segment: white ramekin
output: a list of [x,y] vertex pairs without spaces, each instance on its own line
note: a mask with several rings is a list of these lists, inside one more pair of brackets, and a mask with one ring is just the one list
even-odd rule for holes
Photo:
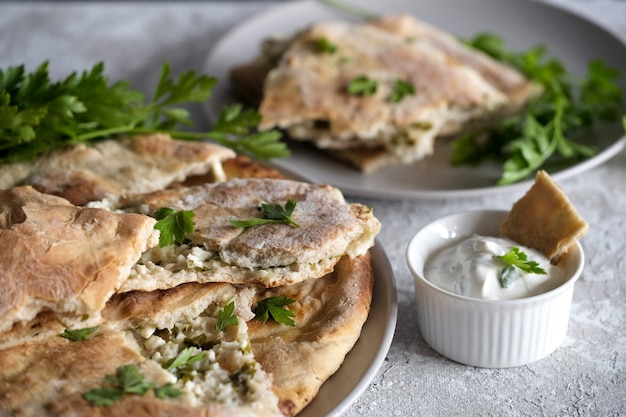
[[427,343],[436,351],[450,359],[468,365],[491,368],[513,367],[527,364],[547,356],[559,347],[567,332],[573,288],[583,269],[585,256],[579,242],[563,256],[560,265],[566,269],[569,279],[561,286],[544,294],[516,300],[482,300],[453,294],[434,285],[424,278],[424,264],[432,254],[474,234],[499,236],[499,226],[508,212],[499,210],[480,210],[451,215],[432,222],[418,231],[408,244],[406,255],[408,266],[414,278],[420,332]]

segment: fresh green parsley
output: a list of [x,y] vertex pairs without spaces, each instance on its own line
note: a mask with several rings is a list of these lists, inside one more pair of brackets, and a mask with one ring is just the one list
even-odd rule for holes
[[181,396],[184,392],[171,383],[168,383],[160,387],[155,387],[153,390],[156,397],[160,399],[175,398]]
[[142,396],[154,388],[155,395],[159,398],[170,398],[182,395],[182,391],[168,384],[158,388],[155,383],[145,381],[145,376],[141,374],[136,366],[132,364],[118,367],[115,374],[105,376],[104,387],[93,389],[83,394],[83,398],[89,402],[97,406],[110,406],[126,395],[138,395]]
[[295,327],[295,323],[292,317],[295,317],[295,313],[284,307],[295,302],[296,300],[290,297],[278,296],[276,297],[271,297],[260,301],[255,310],[255,319],[265,323],[270,317],[278,323],[284,324],[291,327]]
[[235,305],[233,301],[218,311],[218,317],[216,325],[216,330],[219,332],[225,330],[228,326],[233,325],[238,325],[238,319],[234,312]]
[[179,368],[187,365],[202,359],[206,357],[206,353],[202,352],[197,354],[193,354],[198,350],[193,347],[187,347],[181,351],[175,358],[169,360],[166,364],[165,369],[170,372],[177,368]]
[[260,120],[260,115],[252,110],[242,111],[240,105],[231,105],[224,108],[212,129],[206,132],[196,132],[178,129],[179,126],[189,126],[193,124],[188,110],[183,107],[193,103],[203,103],[209,99],[217,80],[213,77],[198,74],[194,71],[183,72],[176,80],[172,77],[169,64],[164,64],[152,99],[147,101],[141,92],[133,90],[125,80],[110,84],[104,73],[104,63],[100,62],[80,74],[74,72],[61,81],[56,82],[50,81],[47,61],[28,74],[23,65],[10,67],[0,71],[0,163],[31,160],[46,152],[72,144],[85,143],[121,135],[143,134],[161,132],[183,140],[199,140],[210,139],[244,153],[263,159],[288,156],[289,152],[285,144],[280,141],[281,134],[274,130],[259,132],[254,129]]
[[337,51],[337,46],[329,41],[326,37],[320,37],[315,40],[318,50],[324,53],[333,54]]
[[362,75],[356,77],[352,79],[348,85],[347,90],[350,95],[353,95],[366,97],[374,95],[377,92],[378,82],[370,79],[366,75]]
[[[267,160],[267,159],[288,157],[291,154],[284,142],[280,141],[282,136],[280,132],[276,130],[258,131],[253,131],[261,120],[260,114],[252,109],[244,109],[241,104],[236,103],[231,105],[225,106],[221,111],[218,119],[213,126],[211,131],[206,134],[207,138],[212,139],[221,144],[232,149],[238,153],[251,155],[257,158]],[[200,135],[185,137],[189,139],[201,139]]]
[[195,215],[194,211],[188,210],[177,211],[171,208],[163,207],[158,210],[155,214],[157,221],[154,226],[154,228],[160,231],[159,242],[159,246],[163,247],[171,245],[175,243],[182,243],[186,234],[192,233],[194,229],[195,223],[192,219]]
[[542,45],[520,53],[508,51],[501,38],[489,33],[481,33],[465,43],[518,70],[543,88],[543,93],[531,102],[523,113],[506,118],[496,127],[463,136],[454,142],[453,165],[469,164],[475,166],[488,158],[503,161],[501,177],[497,183],[501,185],[514,183],[529,178],[549,160],[568,161],[587,158],[597,153],[596,148],[581,143],[578,137],[599,122],[614,122],[618,120],[623,99],[623,93],[616,83],[620,76],[620,71],[599,60],[589,62],[586,77],[579,79],[570,74],[559,60],[549,56],[546,48]]
[[92,327],[79,329],[67,329],[59,335],[71,341],[83,341],[88,340],[93,333],[99,329],[99,326]]
[[503,262],[507,265],[502,271],[499,278],[501,287],[506,289],[510,284],[510,283],[518,277],[517,270],[518,269],[525,273],[531,273],[543,275],[547,274],[545,270],[539,266],[539,263],[535,261],[529,261],[527,255],[517,247],[513,246],[507,253],[501,256],[494,256],[494,259],[497,259]]
[[391,100],[394,104],[402,101],[406,96],[415,94],[415,89],[413,85],[409,82],[400,79],[395,82],[392,93]]
[[230,220],[230,222],[233,226],[247,228],[262,225],[279,223],[290,225],[296,228],[301,227],[292,219],[292,215],[296,207],[297,203],[295,200],[288,200],[285,205],[285,208],[281,207],[280,204],[262,204],[261,209],[263,217],[261,218],[253,218],[245,220]]

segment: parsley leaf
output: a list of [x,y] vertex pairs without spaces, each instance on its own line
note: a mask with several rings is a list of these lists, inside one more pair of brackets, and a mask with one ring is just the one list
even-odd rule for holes
[[89,402],[97,406],[108,406],[113,404],[118,401],[123,397],[124,393],[123,391],[117,388],[113,387],[105,387],[101,388],[93,389],[83,394],[83,398]]
[[214,124],[211,132],[206,133],[206,137],[210,138],[223,145],[229,147],[238,153],[253,155],[260,159],[280,158],[289,156],[290,152],[284,143],[280,141],[282,135],[278,130],[260,131],[250,131],[260,122],[261,118],[260,114],[251,109],[244,110],[242,104],[234,104],[223,107],[217,120]]
[[160,387],[155,387],[153,391],[156,397],[160,399],[173,398],[180,397],[183,393],[183,391],[176,387],[171,383],[167,383]]
[[621,75],[619,70],[609,67],[603,61],[595,60],[589,62],[586,77],[578,78],[568,72],[561,62],[549,55],[545,46],[538,46],[523,52],[514,52],[507,49],[501,38],[489,33],[480,33],[465,43],[518,70],[531,80],[542,87],[543,93],[530,102],[524,112],[507,118],[495,127],[462,136],[453,143],[453,156],[451,161],[453,165],[469,164],[476,165],[489,158],[503,162],[501,179],[497,183],[501,185],[514,183],[530,177],[547,162],[588,158],[598,151],[593,147],[577,142],[577,136],[587,131],[600,121],[613,122],[618,120],[624,94],[615,82]]
[[59,335],[71,341],[81,341],[88,340],[93,333],[99,329],[99,325],[94,327],[85,328],[79,329],[72,329],[74,330],[67,329],[62,333]]
[[297,228],[301,227],[291,218],[297,204],[296,200],[287,200],[284,210],[279,204],[262,204],[261,207],[263,218],[253,218],[245,220],[230,220],[231,224],[237,227],[247,228],[266,224],[281,223],[286,224]]
[[396,80],[394,85],[392,94],[391,99],[392,102],[397,103],[401,101],[408,95],[415,95],[415,89],[413,85],[409,82],[402,80]]
[[160,231],[159,242],[160,247],[171,245],[176,242],[179,243],[183,243],[185,234],[193,233],[195,223],[192,219],[195,214],[192,210],[182,211],[177,211],[170,208],[162,207],[154,214],[157,221],[154,226],[154,228]]
[[507,288],[513,280],[517,277],[516,272],[517,272],[516,268],[526,273],[533,273],[543,275],[547,274],[545,270],[539,266],[539,263],[535,261],[528,261],[527,255],[517,247],[512,246],[507,253],[501,256],[495,255],[493,259],[499,259],[507,265],[503,270],[500,276],[500,284],[502,288]]
[[348,93],[352,95],[356,95],[366,97],[374,95],[377,92],[378,82],[374,80],[370,80],[366,75],[362,75],[356,77],[349,82],[347,89]]
[[231,325],[238,325],[238,318],[234,313],[234,309],[235,305],[233,301],[218,311],[218,319],[216,325],[216,329],[218,332],[222,331]]
[[193,354],[198,350],[193,347],[188,347],[179,352],[178,356],[172,359],[167,362],[165,368],[170,372],[177,368],[187,365],[202,359],[206,357],[206,353],[202,352],[198,354]]
[[101,388],[93,389],[83,394],[83,398],[95,405],[102,406],[106,406],[111,405],[127,394],[133,394],[143,396],[150,390],[155,387],[154,383],[145,381],[145,376],[139,373],[138,368],[134,365],[127,365],[117,368],[116,374],[105,376],[105,385]]
[[317,47],[319,51],[330,54],[334,54],[337,50],[337,46],[329,41],[326,37],[320,37],[315,40],[316,44]]
[[143,93],[131,89],[129,83],[124,81],[110,83],[104,74],[104,64],[100,62],[80,74],[74,72],[61,81],[52,82],[49,78],[47,61],[28,74],[23,65],[10,67],[0,71],[0,163],[31,160],[45,152],[76,143],[85,143],[118,136],[161,132],[183,140],[195,140],[212,139],[239,152],[264,159],[288,156],[289,151],[284,143],[280,142],[281,134],[274,130],[261,132],[254,131],[261,117],[253,110],[241,112],[241,106],[234,105],[220,117],[213,128],[207,132],[195,132],[187,130],[179,130],[177,126],[189,126],[193,124],[188,110],[183,106],[194,103],[202,103],[208,100],[216,83],[216,78],[190,71],[184,72],[176,80],[172,76],[170,66],[166,63],[162,66],[161,74],[152,99],[146,102]]
[[295,327],[295,323],[291,317],[295,317],[295,313],[283,307],[295,302],[296,300],[290,297],[278,296],[276,297],[271,297],[260,301],[257,306],[255,312],[255,318],[264,323],[271,317],[278,323],[284,324],[288,326]]

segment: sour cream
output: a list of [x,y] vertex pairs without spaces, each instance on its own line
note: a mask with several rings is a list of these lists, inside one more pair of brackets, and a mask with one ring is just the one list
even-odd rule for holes
[[[527,247],[523,247],[511,240],[503,238],[474,235],[473,236],[441,251],[432,256],[425,264],[424,273],[425,278],[437,286],[447,291],[468,297],[493,300],[519,299],[536,295],[552,290],[563,284],[566,278],[565,270],[552,264],[539,252]],[[493,257],[505,255],[514,245],[527,255],[528,261],[537,261],[546,274],[526,273],[514,267],[512,278],[507,286],[503,287],[500,282],[502,272],[508,265],[501,260]]]

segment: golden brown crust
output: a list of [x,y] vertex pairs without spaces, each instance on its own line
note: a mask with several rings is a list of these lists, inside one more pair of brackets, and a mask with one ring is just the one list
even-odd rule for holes
[[[222,166],[226,179],[227,180],[235,178],[273,178],[277,179],[281,178],[286,179],[278,170],[256,163],[246,156],[239,155],[223,161]],[[204,175],[200,175],[187,178],[182,184],[173,184],[174,187],[187,186],[194,186],[207,183],[212,183],[218,181],[213,173],[211,172]]]
[[296,327],[290,327],[270,321],[263,323],[256,321],[249,322],[249,332],[253,353],[265,371],[272,375],[273,388],[279,398],[281,409],[286,416],[295,416],[314,398],[322,384],[337,370],[358,338],[362,327],[368,316],[373,288],[373,274],[370,253],[356,258],[343,257],[337,265],[334,272],[321,279],[259,292],[255,298],[259,300],[274,296],[285,296],[295,298],[297,302],[289,305],[289,309],[295,313]]
[[10,329],[4,332],[0,332],[0,349],[12,347],[26,342],[33,343],[38,340],[42,340],[51,335],[62,333],[67,327],[60,321],[55,313],[51,311],[43,311],[38,314],[32,320],[16,322]]
[[236,301],[236,314],[247,319],[251,318],[250,301],[254,290],[249,290],[250,294],[243,290],[237,291],[232,285],[225,283],[186,283],[167,290],[143,291],[136,291],[114,294],[108,302],[102,313],[103,318],[121,328],[132,328],[141,325],[149,324],[156,327],[171,327],[177,321],[193,319],[213,306],[226,305],[232,301]]
[[33,319],[40,311],[53,310],[66,325],[95,323],[99,321],[99,313],[106,301],[127,276],[132,266],[149,245],[153,244],[154,219],[139,214],[116,214],[103,209],[79,208],[54,196],[43,196],[27,186],[0,192],[5,228],[0,229],[0,281],[4,290],[0,294],[0,331],[7,331],[14,323]]
[[[20,169],[26,167],[27,174],[23,173],[21,177],[14,177],[0,183],[0,188],[8,188],[18,185],[29,184],[43,193],[58,195],[67,199],[78,206],[104,198],[108,194],[117,194],[127,192],[148,192],[164,188],[174,182],[184,181],[188,176],[205,174],[212,171],[220,161],[236,156],[232,150],[218,145],[203,142],[181,141],[162,134],[135,136],[98,142],[91,146],[81,144],[64,148],[42,156],[31,164],[19,164]],[[3,171],[16,170],[17,164],[0,164],[0,177],[4,178]]]
[[500,226],[501,234],[523,245],[537,250],[552,261],[556,261],[563,254],[580,238],[587,233],[589,226],[584,219],[580,216],[563,191],[549,176],[545,171],[539,171],[536,176],[535,182],[523,197],[515,203],[507,216]]
[[384,30],[401,36],[408,40],[417,39],[422,42],[426,42],[441,50],[445,51],[452,60],[468,66],[480,73],[483,77],[509,97],[509,102],[504,110],[504,114],[514,113],[524,106],[528,99],[538,93],[538,86],[527,80],[522,74],[495,61],[486,55],[469,48],[461,47],[456,37],[436,27],[416,19],[412,16],[407,14],[389,14],[367,23]]

